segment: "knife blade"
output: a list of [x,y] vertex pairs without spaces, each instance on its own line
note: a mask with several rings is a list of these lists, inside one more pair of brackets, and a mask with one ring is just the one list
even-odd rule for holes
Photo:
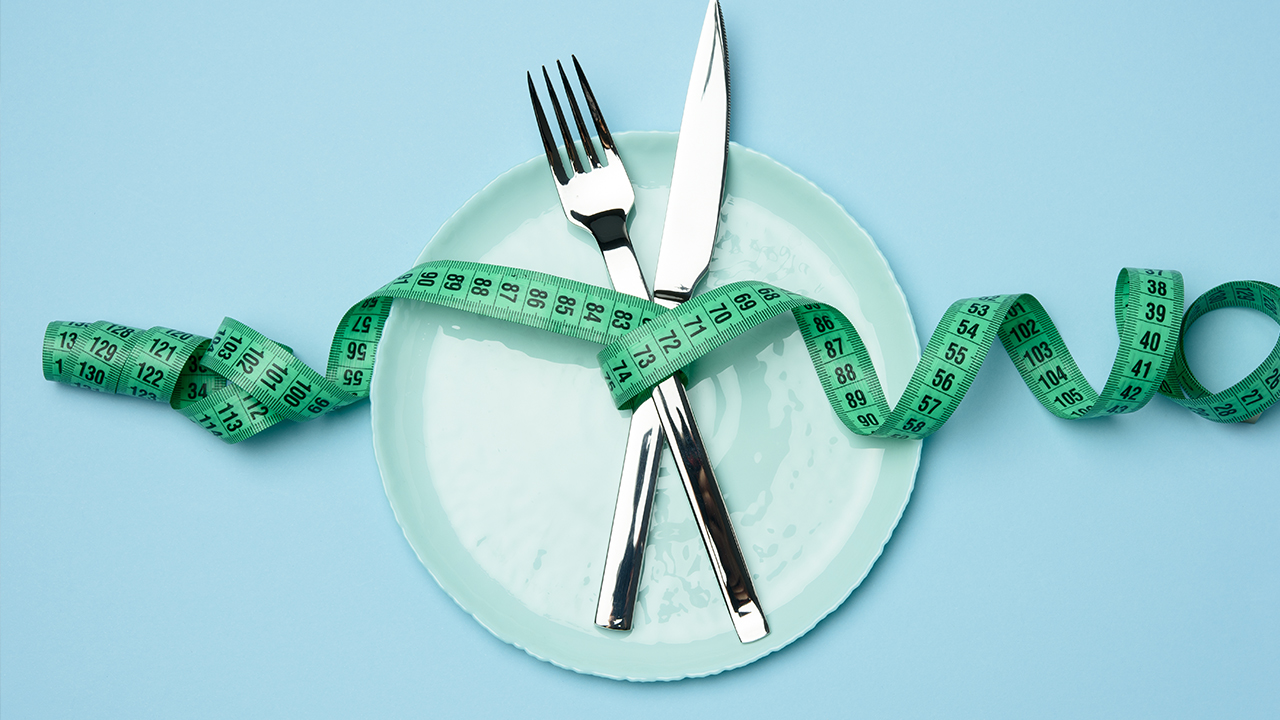
[[697,51],[683,112],[654,286],[655,299],[662,298],[671,302],[662,304],[671,307],[688,299],[708,268],[717,231],[726,178],[730,110],[729,68],[722,16],[717,1],[710,4]]

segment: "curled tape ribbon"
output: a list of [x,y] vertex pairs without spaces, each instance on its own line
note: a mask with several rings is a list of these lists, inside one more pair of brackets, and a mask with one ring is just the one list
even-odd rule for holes
[[1076,419],[1136,412],[1158,393],[1212,421],[1230,423],[1252,419],[1280,399],[1280,341],[1258,368],[1227,390],[1210,394],[1187,367],[1182,341],[1189,326],[1207,312],[1226,307],[1252,307],[1280,323],[1280,288],[1261,281],[1226,282],[1201,296],[1184,312],[1183,280],[1177,271],[1125,268],[1116,280],[1115,311],[1120,340],[1118,355],[1101,393],[1094,390],[1077,367],[1044,307],[1029,293],[959,299],[946,310],[896,407],[890,407],[858,331],[838,309],[759,281],[738,282],[708,291],[673,309],[610,290],[546,274],[482,263],[435,261],[414,267],[348,310],[335,332],[323,376],[295,357],[292,350],[227,317],[212,339],[161,327],[144,330],[106,322],[52,322],[45,332],[42,363],[45,379],[105,392],[163,401],[226,442],[236,443],[284,420],[304,421],[368,397],[377,346],[395,297],[440,304],[605,345],[598,358],[615,405],[626,408],[647,397],[654,386],[698,358],[785,311],[793,313],[831,408],[855,434],[920,439],[939,429],[958,406],[998,337],[1033,395],[1048,410],[1061,418]]

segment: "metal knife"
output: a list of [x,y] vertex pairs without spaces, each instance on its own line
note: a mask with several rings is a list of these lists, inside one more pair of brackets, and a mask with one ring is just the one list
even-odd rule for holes
[[[645,403],[633,414],[595,623],[605,628],[627,630],[631,624],[664,434],[674,442],[673,452],[701,534],[736,631],[742,643],[765,637],[769,631],[694,419],[682,410],[688,406],[684,388],[673,378],[660,385],[652,403]],[[708,268],[716,234],[726,178],[729,119],[729,70],[722,13],[716,0],[711,1],[703,24],[684,107],[654,289],[654,301],[671,309],[688,299]]]

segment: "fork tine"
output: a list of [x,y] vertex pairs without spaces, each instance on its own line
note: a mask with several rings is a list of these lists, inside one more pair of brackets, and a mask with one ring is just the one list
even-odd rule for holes
[[614,151],[615,147],[610,133],[585,75],[576,57],[571,55],[587,104],[595,125],[602,145],[606,151]]
[[576,99],[562,64],[558,59],[556,64],[566,92],[567,102],[573,115],[576,126],[581,137],[584,148],[593,168],[598,168],[602,166],[596,153],[594,144],[591,140]]
[[573,138],[571,134],[550,78],[544,65],[542,69],[552,105],[556,115],[561,133],[565,141],[566,147],[571,164],[575,172],[580,174],[585,172],[579,158]]
[[560,185],[567,185],[568,179],[560,155],[548,124],[534,84],[530,73],[527,72],[528,86],[536,119],[548,161],[557,180]]

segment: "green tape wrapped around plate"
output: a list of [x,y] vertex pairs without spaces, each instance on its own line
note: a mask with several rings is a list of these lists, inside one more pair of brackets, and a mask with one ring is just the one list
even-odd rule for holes
[[1037,401],[1060,418],[1077,419],[1134,412],[1159,393],[1210,420],[1228,423],[1251,419],[1280,399],[1280,342],[1256,370],[1227,390],[1211,394],[1196,381],[1186,364],[1182,341],[1189,325],[1209,311],[1227,307],[1252,307],[1280,323],[1280,288],[1260,281],[1237,281],[1220,285],[1198,298],[1184,314],[1183,280],[1177,271],[1125,268],[1116,280],[1115,309],[1121,344],[1103,391],[1095,391],[1077,367],[1044,307],[1030,294],[980,296],[956,301],[945,312],[896,407],[889,406],[866,349],[852,323],[837,308],[759,281],[738,282],[706,292],[673,309],[615,291],[542,273],[474,262],[434,261],[413,267],[347,311],[335,332],[325,373],[320,374],[295,357],[290,349],[227,317],[212,339],[160,327],[144,330],[102,321],[92,323],[52,322],[46,330],[43,348],[44,378],[88,389],[164,401],[226,442],[239,442],[283,420],[305,421],[368,397],[378,343],[395,297],[448,306],[605,345],[598,358],[615,405],[623,408],[647,397],[652,387],[702,356],[785,311],[793,313],[831,408],[855,434],[920,439],[939,429],[958,406],[998,337]]

